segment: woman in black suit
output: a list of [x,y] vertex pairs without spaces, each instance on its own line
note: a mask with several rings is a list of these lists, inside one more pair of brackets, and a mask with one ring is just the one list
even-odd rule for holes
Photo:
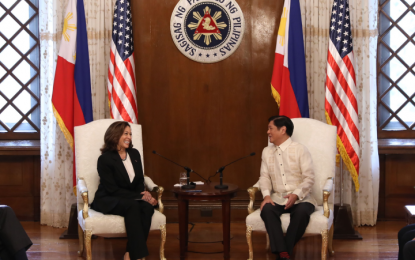
[[151,224],[151,221],[157,201],[148,191],[145,191],[144,178],[140,153],[135,149],[132,148],[132,135],[130,126],[127,122],[119,121],[110,125],[105,134],[104,139],[104,145],[101,149],[102,154],[98,159],[97,167],[100,178],[100,183],[95,195],[91,208],[102,213],[107,214],[119,215],[124,217],[125,224],[128,240],[126,253],[123,260],[140,259],[148,255],[148,251],[146,243]]

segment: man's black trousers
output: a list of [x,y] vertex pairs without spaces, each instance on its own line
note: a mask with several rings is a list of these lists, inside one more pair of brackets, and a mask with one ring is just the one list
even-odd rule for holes
[[25,259],[27,260],[26,251],[31,247],[32,243],[16,216],[12,208],[4,205],[0,205],[0,260],[16,260]]
[[[271,252],[275,254],[282,252],[287,252],[291,255],[295,245],[302,237],[309,223],[310,215],[314,212],[315,208],[311,203],[305,202],[293,205],[290,209],[284,210],[285,206],[275,204],[275,206],[269,203],[264,206],[261,212],[261,217],[265,224],[268,235],[270,240]],[[284,238],[280,217],[283,213],[290,213],[290,223],[287,229],[286,235]]]
[[415,241],[412,239],[415,239],[415,224],[411,224],[404,227],[399,231],[398,236],[399,251],[398,260],[411,260],[415,259]]
[[141,200],[125,199],[121,199],[117,205],[114,209],[109,212],[109,214],[119,215],[124,217],[125,224],[127,235],[128,240],[127,245],[127,252],[129,252],[131,259],[140,259],[148,255],[148,249],[146,243],[151,225],[152,216],[154,213],[154,207],[148,202]]

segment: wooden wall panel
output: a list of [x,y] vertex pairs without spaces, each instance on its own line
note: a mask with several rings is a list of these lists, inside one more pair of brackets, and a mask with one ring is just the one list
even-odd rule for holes
[[25,156],[15,155],[2,155],[0,158],[0,205],[7,205],[13,208],[19,220],[25,220],[40,221],[40,156],[36,155],[29,155]]
[[[246,28],[242,43],[232,56],[220,62],[212,64],[204,64],[195,62],[182,55],[172,41],[170,31],[170,20],[172,11],[178,1],[157,0],[147,1],[132,1],[132,6],[136,67],[137,97],[139,122],[143,128],[144,159],[145,171],[157,183],[165,187],[165,200],[173,200],[173,195],[169,190],[178,180],[180,168],[151,153],[154,150],[182,164],[189,166],[206,178],[214,173],[220,166],[255,151],[257,156],[246,159],[226,168],[224,172],[224,180],[238,185],[243,192],[239,192],[237,198],[246,200],[248,196],[244,190],[258,181],[262,150],[267,144],[267,119],[271,116],[277,114],[278,108],[271,96],[270,83],[273,67],[276,39],[283,1],[255,0],[237,0],[244,13]],[[192,175],[192,180],[200,180],[196,175]],[[220,180],[215,176],[214,181]]]
[[414,162],[415,154],[390,154],[383,157],[385,161],[384,163],[385,167],[385,183],[384,187],[385,195],[385,217],[388,219],[405,218],[406,214],[404,209],[404,205],[415,205],[415,164]]

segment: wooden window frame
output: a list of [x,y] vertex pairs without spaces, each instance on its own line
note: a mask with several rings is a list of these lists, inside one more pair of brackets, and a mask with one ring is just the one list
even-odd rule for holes
[[[377,94],[377,131],[379,139],[390,138],[415,138],[415,123],[408,127],[407,125],[397,114],[409,103],[415,106],[414,98],[415,96],[415,91],[410,97],[396,84],[409,73],[415,76],[415,63],[409,66],[406,63],[397,53],[404,48],[408,42],[412,42],[415,46],[415,33],[408,35],[404,29],[398,24],[410,11],[415,15],[415,2],[410,6],[402,1],[401,2],[408,8],[395,21],[382,9],[387,5],[390,0],[379,1],[378,23],[379,32],[377,50],[378,55],[377,58]],[[395,57],[398,59],[407,70],[407,71],[400,76],[397,80],[393,80],[381,70],[383,66],[385,66]],[[390,92],[388,91],[395,87],[407,99],[395,112],[385,103],[381,100]],[[383,41],[383,37],[387,35],[395,26],[399,31],[407,37],[407,38],[395,52],[387,43]],[[395,117],[407,130],[386,130],[382,129]],[[379,78],[382,74],[386,79],[390,81],[391,85],[382,93],[380,87],[381,83]],[[382,13],[391,24],[382,34],[380,34],[381,26],[381,15]],[[380,65],[381,48],[381,44],[392,54]],[[385,108],[390,115],[384,122],[380,122],[381,115],[380,108],[381,104]]]
[[[6,102],[4,106],[0,108],[0,115],[9,105],[12,107],[23,117],[10,129],[7,125],[0,121],[0,125],[9,132],[4,133],[0,133],[0,139],[11,140],[40,140],[40,124],[41,126],[40,117],[40,42],[39,37],[34,34],[30,29],[26,29],[32,21],[39,21],[39,9],[31,0],[16,0],[14,4],[9,8],[6,8],[0,1],[0,7],[4,9],[5,13],[0,17],[0,21],[9,15],[12,19],[20,25],[20,27],[9,40],[0,31],[0,36],[4,39],[6,43],[0,47],[0,53],[9,46],[21,56],[17,62],[9,69],[4,64],[0,63],[0,65],[6,72],[4,76],[0,78],[0,83],[10,75],[22,88],[14,94],[10,99],[0,91],[0,96],[5,99]],[[37,103],[29,110],[25,113],[20,110],[13,102],[25,89]],[[35,72],[31,79],[24,85],[19,78],[11,72],[20,65],[23,61],[27,62]],[[23,30],[31,36],[35,43],[28,51],[24,53],[11,42],[23,31]],[[33,9],[34,13],[26,22],[22,23],[17,17],[13,15],[12,11],[19,3],[24,1]],[[21,125],[25,119],[36,132],[31,133],[13,132]],[[39,107],[38,113],[39,127],[28,117]],[[33,83],[37,84],[39,94],[37,96],[29,87]],[[28,55],[35,51],[37,47],[38,51],[38,57],[33,58],[29,58]],[[38,65],[35,64],[37,58]]]

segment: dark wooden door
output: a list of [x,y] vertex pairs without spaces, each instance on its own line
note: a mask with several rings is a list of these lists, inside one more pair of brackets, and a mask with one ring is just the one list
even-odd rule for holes
[[[173,10],[178,1],[166,0],[132,1],[132,6],[136,67],[137,97],[139,122],[143,128],[144,161],[145,171],[156,183],[166,188],[165,199],[174,198],[168,190],[178,183],[180,168],[151,153],[154,150],[180,163],[192,168],[206,178],[214,173],[218,168],[240,157],[256,151],[257,155],[246,159],[226,168],[224,172],[224,181],[238,185],[241,189],[245,189],[258,182],[262,150],[267,144],[267,119],[278,112],[277,104],[271,96],[270,82],[272,73],[276,40],[283,1],[257,0],[237,0],[244,13],[246,28],[242,43],[233,55],[223,61],[212,64],[204,64],[195,62],[182,55],[172,41],[170,30],[170,19]],[[196,175],[192,175],[192,180],[200,180]],[[215,176],[214,181],[220,180]]]

